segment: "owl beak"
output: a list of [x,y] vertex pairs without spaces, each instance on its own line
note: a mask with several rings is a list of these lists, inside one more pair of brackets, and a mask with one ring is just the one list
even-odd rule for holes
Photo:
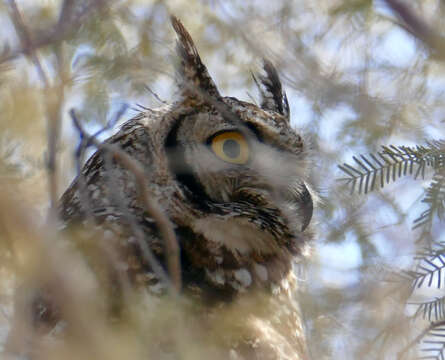
[[309,191],[306,186],[306,185],[303,184],[301,191],[299,192],[299,196],[298,203],[300,206],[302,218],[302,227],[301,231],[304,231],[306,229],[310,222],[313,214],[313,204],[312,197]]
[[277,202],[288,205],[281,208],[284,210],[285,216],[289,218],[290,222],[295,224],[300,230],[302,232],[309,226],[313,213],[313,200],[310,192],[303,182],[298,183],[286,188],[287,189],[281,189],[275,193]]

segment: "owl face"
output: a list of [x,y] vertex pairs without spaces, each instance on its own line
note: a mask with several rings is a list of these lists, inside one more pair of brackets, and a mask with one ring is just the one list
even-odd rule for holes
[[217,112],[211,115],[207,112],[185,117],[175,133],[176,139],[168,154],[173,172],[195,207],[200,208],[206,215],[195,220],[192,225],[195,231],[204,235],[207,239],[224,245],[234,251],[245,253],[256,251],[266,254],[275,252],[284,246],[295,249],[298,245],[299,235],[308,225],[312,212],[312,203],[310,195],[303,181],[305,174],[302,140],[291,128],[283,116],[234,99],[222,99],[233,110],[233,115],[228,118]]
[[190,106],[190,113],[177,117],[166,138],[166,155],[171,173],[189,203],[200,214],[190,221],[194,232],[203,236],[209,241],[226,247],[234,252],[245,254],[255,252],[263,254],[277,253],[284,249],[298,252],[303,238],[302,234],[310,222],[313,207],[311,196],[305,184],[306,172],[304,145],[300,136],[290,127],[287,100],[275,69],[269,62],[264,61],[264,73],[257,82],[261,95],[261,107],[229,97],[222,97],[201,61],[191,39],[180,24],[172,22],[179,36],[178,51],[182,59],[179,67],[182,108]]
[[[280,285],[292,274],[292,263],[311,236],[307,228],[312,216],[313,206],[311,194],[306,184],[307,176],[306,146],[301,136],[290,127],[289,107],[276,70],[270,62],[264,60],[262,73],[254,77],[260,93],[259,106],[221,95],[203,63],[189,34],[177,19],[172,18],[173,27],[179,38],[177,44],[178,99],[173,103],[158,109],[148,109],[127,122],[105,142],[117,146],[137,161],[144,171],[146,185],[174,225],[181,252],[182,273],[185,289],[197,288],[212,297],[217,289],[220,295],[232,294],[247,290],[254,284],[269,287]],[[86,162],[81,177],[76,178],[61,199],[61,218],[67,222],[78,222],[93,216],[96,223],[113,234],[131,277],[137,278],[148,287],[158,285],[158,275],[154,273],[152,264],[142,256],[136,237],[149,247],[161,264],[165,265],[166,257],[163,238],[155,221],[142,205],[133,173],[116,163],[108,163],[99,150]]]
[[227,114],[203,112],[183,118],[173,135],[167,155],[171,165],[171,169],[182,188],[196,208],[200,208],[205,215],[195,220],[192,225],[195,231],[204,235],[207,239],[224,245],[234,251],[245,253],[256,251],[266,254],[278,251],[283,246],[297,248],[300,233],[308,226],[312,213],[312,203],[310,195],[303,181],[305,174],[303,150],[303,144],[300,137],[291,129],[287,120],[284,116],[232,98],[224,98],[222,103],[232,110]]

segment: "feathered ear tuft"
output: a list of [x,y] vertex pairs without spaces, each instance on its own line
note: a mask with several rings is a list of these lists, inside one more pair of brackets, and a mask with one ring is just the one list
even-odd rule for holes
[[286,94],[282,89],[282,86],[277,71],[274,66],[269,60],[263,59],[263,68],[266,75],[258,75],[259,82],[253,74],[252,75],[254,80],[259,90],[261,97],[261,108],[265,110],[270,110],[281,114],[289,120],[289,106]]
[[207,96],[216,99],[220,98],[219,92],[213,80],[210,76],[205,65],[203,64],[193,41],[190,35],[181,22],[175,16],[171,16],[171,22],[174,29],[178,36],[176,50],[180,58],[180,64],[178,64],[177,68],[179,75],[179,86],[184,97],[194,97],[198,96],[203,97]]

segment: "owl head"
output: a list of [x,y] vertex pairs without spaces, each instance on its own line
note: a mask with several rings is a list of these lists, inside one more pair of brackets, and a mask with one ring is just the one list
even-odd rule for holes
[[[264,61],[262,73],[254,77],[260,92],[260,106],[221,95],[203,63],[190,36],[178,19],[172,16],[172,23],[177,36],[177,73],[178,93],[176,102],[157,109],[148,109],[129,121],[113,136],[105,141],[116,145],[133,157],[143,166],[151,194],[156,197],[164,211],[174,225],[180,247],[184,285],[191,284],[202,290],[206,285],[231,291],[248,288],[255,284],[277,284],[290,273],[294,259],[298,256],[311,236],[308,227],[313,213],[313,201],[307,182],[307,145],[300,135],[291,128],[288,102],[275,68],[269,61]],[[123,231],[127,223],[137,224],[144,229],[144,240],[162,263],[165,259],[161,236],[154,221],[139,203],[134,179],[131,173],[117,165],[110,168],[99,151],[89,159],[80,175],[61,198],[61,217],[66,222],[93,217],[98,224],[112,223],[111,230],[125,243],[134,231]],[[135,266],[135,272],[150,272],[150,266]],[[88,202],[81,200],[87,197],[81,193],[85,188],[88,192]]]
[[245,283],[250,284],[254,279],[252,267],[261,266],[259,272],[270,279],[268,272],[278,272],[267,267],[272,263],[279,263],[287,269],[291,258],[299,254],[309,235],[307,228],[312,217],[313,205],[311,194],[306,183],[307,175],[306,145],[300,135],[291,128],[288,102],[275,68],[267,59],[263,64],[263,73],[254,78],[260,93],[260,106],[230,97],[222,96],[201,60],[191,37],[179,20],[172,16],[173,27],[178,37],[177,46],[178,61],[177,74],[179,93],[177,102],[161,110],[152,110],[139,120],[152,136],[154,155],[151,170],[151,182],[157,184],[164,208],[177,227],[185,267],[189,264],[190,268],[205,267],[206,275],[228,269],[235,271],[246,270],[249,274]]

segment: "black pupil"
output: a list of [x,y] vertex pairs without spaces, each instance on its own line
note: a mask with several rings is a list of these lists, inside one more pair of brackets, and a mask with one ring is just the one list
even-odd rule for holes
[[240,155],[240,151],[241,151],[240,145],[237,141],[229,139],[225,141],[223,145],[223,150],[224,154],[230,158],[236,158]]

